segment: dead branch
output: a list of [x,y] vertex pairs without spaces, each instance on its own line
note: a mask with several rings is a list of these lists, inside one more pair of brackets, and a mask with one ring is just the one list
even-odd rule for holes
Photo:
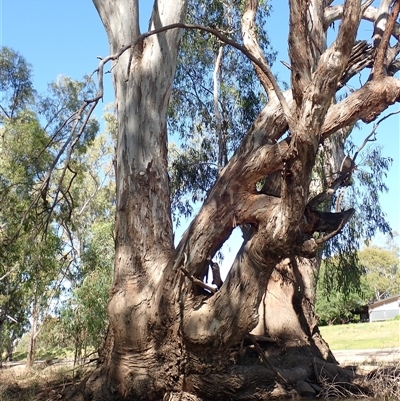
[[214,294],[215,293],[218,291],[215,288],[208,285],[202,281],[196,278],[188,272],[185,268],[181,267],[180,268],[181,270],[186,277],[194,284],[209,291]]
[[218,94],[219,96],[218,73],[220,72],[222,60],[223,52],[223,46],[220,46],[215,64],[213,76],[214,86],[214,94],[213,92],[215,114],[216,122],[217,128],[216,126],[218,141],[218,171],[220,172],[227,163],[226,144],[222,130],[222,123],[221,114],[219,109],[219,105]]
[[387,74],[385,61],[390,38],[400,10],[400,2],[396,0],[393,6],[392,11],[386,22],[385,13],[386,15],[390,4],[393,0],[386,0],[381,3],[383,10],[379,13],[381,6],[378,11],[380,18],[376,23],[374,33],[374,46],[376,49],[376,53],[374,66],[372,72],[373,79],[378,79]]
[[209,291],[213,294],[217,293],[217,289],[206,284],[189,273],[187,269],[186,270],[187,256],[185,252],[184,257],[184,265],[180,267],[181,272],[194,284],[200,287]]
[[282,383],[287,384],[288,384],[288,382],[282,375],[273,365],[268,359],[265,354],[265,353],[260,346],[252,334],[249,333],[247,336],[250,339],[262,360],[266,368],[271,369],[276,375]]
[[[112,169],[113,168],[113,164],[111,162],[107,170],[105,171],[104,176],[100,184],[98,184],[98,185],[94,191],[89,197],[84,204],[77,214],[78,216],[82,215],[82,214],[88,205],[94,198],[101,189],[103,186],[108,177],[108,175]],[[94,179],[93,175],[92,178]]]
[[[383,121],[392,116],[400,113],[400,110],[393,112],[383,117],[377,122],[375,123],[371,132],[364,140],[363,142],[354,154],[352,162],[355,163],[356,158],[361,150],[365,147],[368,142],[373,141],[375,140],[376,132],[379,126]],[[373,137],[375,139],[370,139]]]
[[337,90],[341,88],[354,76],[365,68],[372,67],[373,63],[373,54],[374,52],[372,47],[367,41],[363,40],[364,41],[358,41],[354,46],[349,60],[345,70],[338,84]]

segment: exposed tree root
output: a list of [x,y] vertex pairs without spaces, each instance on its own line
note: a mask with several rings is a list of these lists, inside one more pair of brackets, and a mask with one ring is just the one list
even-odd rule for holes
[[[228,361],[224,361],[217,367],[214,362],[209,365],[205,364],[206,356],[191,366],[190,370],[184,378],[182,388],[169,391],[164,394],[163,400],[205,401],[218,399],[241,400],[252,400],[301,397],[338,398],[377,396],[385,400],[394,399],[400,399],[400,366],[387,368],[379,368],[366,375],[360,375],[352,369],[344,368],[335,363],[325,361],[321,358],[311,357],[310,350],[303,347],[277,351],[276,346],[270,344],[262,351],[270,363],[265,364],[265,360],[260,355],[260,346],[248,345],[242,345],[232,350],[231,356]],[[119,397],[117,390],[108,384],[104,369],[97,369],[87,380],[83,382],[71,392],[65,393],[63,399],[84,401],[89,400],[94,401],[101,400],[118,401],[123,399]],[[199,372],[191,371],[195,366],[199,368]]]

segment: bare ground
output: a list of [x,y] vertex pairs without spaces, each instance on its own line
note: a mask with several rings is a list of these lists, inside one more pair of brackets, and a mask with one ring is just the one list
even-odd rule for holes
[[[31,372],[26,372],[24,363],[5,363],[0,371],[0,401],[39,401],[60,400],[65,390],[80,382],[85,375],[92,367],[88,366],[84,368],[73,368],[72,360],[63,360],[49,361],[37,361]],[[379,373],[380,382],[384,385],[385,377],[389,377],[392,373],[393,369],[397,369],[400,365],[400,348],[392,348],[394,349],[348,350],[333,351],[336,358],[342,367],[351,369],[361,375],[367,381],[376,376],[377,369],[382,373]],[[340,388],[330,388],[328,384],[329,396],[341,396]]]
[[356,365],[363,365],[374,366],[381,365],[387,363],[394,364],[392,363],[400,362],[400,348],[387,348],[385,349],[372,349],[350,350],[338,350],[332,351],[337,361],[339,362],[341,366]]

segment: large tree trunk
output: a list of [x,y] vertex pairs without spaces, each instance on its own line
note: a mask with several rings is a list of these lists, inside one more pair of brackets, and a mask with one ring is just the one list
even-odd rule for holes
[[[379,83],[372,81],[339,105],[332,105],[332,100],[349,61],[361,15],[360,1],[347,1],[337,39],[329,49],[324,48],[324,39],[319,38],[323,25],[324,2],[312,1],[308,11],[307,2],[292,0],[289,43],[292,73],[292,90],[282,94],[274,85],[265,84],[269,92],[269,102],[243,139],[242,143],[221,173],[200,211],[188,228],[178,246],[174,250],[167,171],[167,110],[181,33],[177,28],[151,36],[121,55],[112,69],[118,118],[116,165],[117,194],[115,275],[108,308],[110,324],[101,366],[86,384],[86,397],[92,399],[106,391],[115,397],[135,400],[176,399],[256,399],[293,394],[290,389],[307,380],[319,382],[323,366],[339,378],[334,359],[319,334],[313,311],[312,276],[317,267],[315,259],[320,246],[313,236],[315,232],[335,232],[351,215],[352,211],[329,216],[315,210],[310,203],[310,183],[319,145],[334,132],[362,118],[368,119],[377,115],[400,96],[400,84],[391,77],[383,77]],[[112,54],[139,37],[138,0],[93,0],[107,32]],[[245,239],[226,280],[216,292],[203,284],[212,258],[237,225],[243,228]],[[184,20],[188,2],[157,0],[151,19],[151,30]],[[265,304],[263,330],[274,340],[261,349],[257,341],[247,348],[245,340],[254,341],[254,337],[248,335],[259,323],[258,307]],[[257,191],[257,184],[266,177],[280,180],[274,190]],[[309,14],[318,23],[307,24]],[[311,24],[313,30],[311,41],[308,30]],[[290,136],[282,139],[289,128]]]
[[[277,265],[269,281],[259,309],[260,320],[252,333],[279,339],[281,345],[285,347],[309,347],[317,355],[321,355],[325,359],[335,362],[328,345],[321,337],[314,312],[316,283],[319,273],[322,255],[322,247],[312,259],[294,257],[288,258]],[[344,129],[324,141],[320,147],[321,159],[324,160],[322,171],[316,171],[310,192],[314,195],[323,193],[332,186],[333,180],[337,178],[340,167],[345,157],[344,150],[345,137],[349,135],[352,129]],[[311,73],[315,73],[321,56],[327,49],[327,28],[324,24],[323,14],[325,7],[322,1],[311,0],[307,19],[311,28],[310,33],[311,41],[307,62]],[[276,196],[281,196],[281,178],[278,174],[269,178],[264,185],[264,192],[274,191]],[[256,6],[254,2],[248,2],[247,15],[248,19],[255,19]],[[328,212],[331,208],[331,202],[324,199],[324,210]],[[298,32],[297,27],[292,27],[291,32],[292,41],[296,41],[294,37]],[[319,210],[323,209],[319,205]]]
[[[109,379],[122,395],[136,399],[158,399],[168,390],[179,388],[181,355],[178,332],[178,310],[175,304],[175,296],[171,275],[167,265],[173,251],[173,239],[167,171],[167,136],[166,127],[168,102],[176,65],[178,47],[181,34],[179,28],[149,38],[119,58],[113,69],[118,125],[116,160],[117,203],[116,210],[116,252],[114,284],[108,308],[113,342],[108,374]],[[112,53],[116,53],[123,46],[134,42],[139,35],[138,12],[138,0],[109,1],[93,0],[107,31]],[[151,19],[151,30],[176,22],[182,22],[186,12],[186,1],[178,0],[173,2],[159,1],[154,9]]]

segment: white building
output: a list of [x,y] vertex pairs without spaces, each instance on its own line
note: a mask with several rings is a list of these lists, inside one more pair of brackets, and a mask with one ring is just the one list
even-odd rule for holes
[[400,315],[400,295],[396,295],[376,302],[368,306],[369,316],[369,321],[371,322],[376,321],[380,321],[392,319],[399,315]]

